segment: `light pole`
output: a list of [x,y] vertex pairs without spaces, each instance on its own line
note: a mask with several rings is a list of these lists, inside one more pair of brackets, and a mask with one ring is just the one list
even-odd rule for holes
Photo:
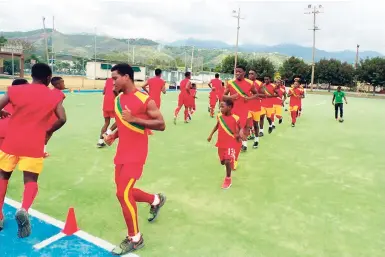
[[309,4],[306,11],[305,10],[305,14],[312,14],[313,16],[313,28],[309,30],[313,30],[313,38],[312,57],[312,64],[311,83],[311,91],[313,91],[314,80],[315,66],[315,34],[317,30],[320,30],[318,26],[316,26],[316,15],[320,13],[323,13],[323,6],[321,5],[313,5]]
[[97,52],[96,48],[97,50],[96,44],[97,30],[95,26],[94,42],[94,89],[96,86],[96,70],[97,72],[96,65],[96,59],[97,55],[96,50]]
[[358,44],[357,44],[356,55],[355,64],[355,68],[356,70],[358,66],[359,56],[359,49],[360,45]]
[[233,11],[233,17],[236,18],[237,18],[237,34],[236,38],[235,55],[234,72],[234,77],[235,75],[235,71],[237,66],[238,56],[238,49],[239,37],[240,23],[240,19],[244,19],[240,17],[240,8],[238,8],[238,12],[234,10]]

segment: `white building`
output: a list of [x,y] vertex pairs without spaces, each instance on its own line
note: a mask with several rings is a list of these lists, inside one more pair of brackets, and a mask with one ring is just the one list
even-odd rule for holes
[[[116,63],[98,62],[87,62],[86,67],[86,77],[89,79],[101,79],[103,80],[111,77],[111,69],[115,64]],[[132,66],[132,67],[134,71],[134,77],[135,81],[144,81],[146,78],[146,67],[138,66]]]

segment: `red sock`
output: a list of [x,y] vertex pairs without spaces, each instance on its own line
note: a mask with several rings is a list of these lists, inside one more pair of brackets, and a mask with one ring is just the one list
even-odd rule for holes
[[24,191],[23,195],[22,208],[28,211],[32,204],[38,192],[38,186],[37,182],[29,182],[24,185]]
[[273,113],[270,118],[273,123],[275,119],[275,114]]
[[181,108],[179,105],[175,110],[174,112],[174,116],[177,117]]
[[296,111],[292,111],[291,114],[292,119],[292,123],[295,124],[296,123],[297,113]]
[[139,189],[135,188],[132,189],[133,196],[136,202],[142,202],[149,203],[150,205],[154,202],[155,198],[155,196],[154,194],[150,194],[143,191]]
[[2,211],[4,202],[4,200],[6,193],[8,184],[8,180],[0,180],[0,219],[1,221],[3,219],[3,215]]
[[282,116],[277,115],[276,117],[280,120],[282,119]]
[[188,108],[185,107],[184,114],[184,120],[187,121],[188,119],[189,111],[188,113]]

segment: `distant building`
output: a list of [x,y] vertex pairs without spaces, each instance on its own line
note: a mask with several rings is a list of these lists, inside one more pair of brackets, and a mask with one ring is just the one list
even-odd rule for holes
[[[97,62],[87,62],[86,67],[86,77],[89,79],[97,79],[104,80],[111,77],[111,68],[117,63]],[[140,66],[132,66],[132,67],[134,71],[134,77],[135,81],[142,81],[146,80],[146,67]]]

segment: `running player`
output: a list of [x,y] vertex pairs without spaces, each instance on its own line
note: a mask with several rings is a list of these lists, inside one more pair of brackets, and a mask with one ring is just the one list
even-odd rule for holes
[[220,107],[221,113],[217,117],[217,123],[207,139],[210,143],[214,134],[218,129],[218,137],[216,145],[218,149],[218,154],[221,164],[225,166],[226,170],[226,176],[223,182],[222,187],[223,189],[227,189],[231,187],[232,183],[231,176],[231,172],[234,168],[235,154],[235,149],[238,144],[238,141],[241,141],[239,133],[240,130],[239,117],[231,113],[234,104],[232,100],[229,99],[221,102]]
[[[66,89],[64,81],[62,77],[54,77],[51,79],[51,83],[53,87],[52,92],[63,102],[65,98],[65,94],[61,91]],[[48,128],[52,127],[53,124],[57,121],[57,117],[55,113],[53,113],[49,121]],[[48,152],[47,151],[47,147],[46,147],[48,142],[47,141],[44,147],[44,158],[46,158],[50,156]]]
[[112,133],[112,131],[116,128],[113,124],[110,129],[109,127],[110,125],[111,119],[115,118],[114,107],[114,100],[116,96],[116,93],[114,92],[113,87],[114,87],[112,78],[108,78],[105,83],[105,86],[103,92],[104,97],[103,104],[103,110],[104,124],[101,130],[99,141],[98,140],[97,146],[98,148],[102,148],[106,146],[104,142],[103,135],[106,134],[108,135]]
[[134,72],[131,66],[127,64],[117,64],[111,69],[113,78],[115,82],[115,91],[120,93],[115,100],[115,108],[117,128],[116,132],[106,137],[107,144],[111,145],[115,138],[119,138],[116,154],[114,161],[115,165],[115,181],[117,188],[116,194],[121,206],[128,231],[128,236],[111,252],[115,255],[122,255],[139,249],[144,246],[144,241],[138,227],[138,221],[137,202],[144,202],[150,204],[150,215],[147,221],[152,222],[157,218],[159,211],[166,201],[166,197],[161,194],[150,194],[142,191],[134,187],[136,182],[141,177],[148,152],[148,139],[147,130],[154,130],[165,131],[165,123],[162,115],[155,103],[148,95],[137,90],[134,83]]
[[[10,102],[14,108],[14,113],[10,118],[6,136],[0,148],[0,210],[2,210],[9,180],[15,167],[18,165],[24,176],[24,189],[21,207],[16,213],[15,217],[18,227],[18,237],[22,238],[27,237],[31,234],[31,227],[28,212],[38,192],[38,186],[37,182],[40,174],[43,168],[44,146],[45,142],[51,137],[54,132],[62,127],[66,121],[66,116],[64,108],[59,98],[48,88],[52,75],[52,70],[47,64],[39,63],[32,67],[31,75],[33,79],[32,84],[22,85],[8,88],[8,92],[0,100],[0,110],[2,118],[4,114],[3,108]],[[52,127],[47,130],[49,120],[53,112],[57,115],[58,119]],[[3,227],[4,217],[0,211],[0,231]]]
[[209,94],[209,107],[210,117],[214,118],[214,114],[216,105],[218,101],[218,95],[217,90],[219,90],[219,88],[217,89],[216,87],[212,86],[211,85],[211,90]]
[[185,107],[184,112],[184,119],[185,123],[189,123],[188,117],[189,119],[189,108],[190,106],[188,105],[190,96],[191,84],[191,80],[190,82],[191,76],[191,72],[186,72],[185,75],[185,79],[182,80],[180,84],[180,93],[178,97],[178,105],[174,112],[174,123],[176,126],[176,121],[180,110],[183,106]]
[[[8,129],[8,124],[10,117],[6,117],[2,119],[0,119],[0,147],[6,135],[7,127]],[[28,84],[28,81],[24,79],[16,79],[12,82],[12,86]],[[13,113],[13,108],[11,102],[4,107],[4,110],[10,114],[11,116]]]
[[300,101],[302,97],[302,92],[300,88],[299,87],[300,85],[298,81],[295,81],[293,87],[291,88],[290,89],[288,93],[288,97],[290,97],[290,107],[289,107],[291,115],[292,121],[292,127],[295,127],[296,121],[298,115],[298,111],[300,103]]
[[[221,79],[220,81],[220,76],[217,72],[215,75],[215,78],[211,80],[208,84],[208,85],[212,90],[214,87],[215,94],[216,92],[217,102],[219,99],[219,102],[220,102],[222,98],[219,97],[221,97],[221,93],[224,93],[221,90],[223,83]],[[215,111],[215,108],[216,104],[215,104],[214,109]],[[211,109],[211,105],[210,103],[210,107]],[[219,107],[219,103],[218,104]]]
[[[284,104],[285,101],[287,96],[286,93],[286,89],[281,80],[277,80],[275,84],[276,86],[276,91],[275,91],[278,96],[274,98],[273,99],[273,113],[274,113],[272,121],[273,123],[274,124],[274,116],[278,118],[280,124],[282,123],[283,119],[282,113]],[[273,127],[274,129],[274,125],[273,124]]]
[[160,69],[156,69],[155,72],[155,77],[151,78],[147,81],[146,81],[142,87],[143,90],[148,93],[148,94],[155,102],[158,108],[160,109],[161,103],[161,93],[166,94],[166,88],[165,86],[166,82],[161,78],[162,74],[162,70]]
[[[260,96],[259,94],[255,94],[250,97],[247,98],[248,102],[249,102],[250,118],[252,122],[254,129],[254,142],[253,147],[254,149],[258,148],[259,144],[259,125],[261,113],[261,101]],[[249,79],[254,83],[254,87],[255,87],[257,91],[259,91],[261,86],[262,86],[262,82],[258,80],[257,81],[257,76],[256,71],[252,70],[249,70]]]
[[197,95],[196,97],[197,92],[197,88],[195,83],[192,83],[191,88],[191,108],[189,113],[190,119],[191,121],[191,116],[195,113],[196,109],[196,103]]
[[274,125],[271,118],[274,114],[273,109],[273,98],[277,97],[277,95],[275,91],[275,87],[276,86],[271,83],[271,77],[269,76],[265,76],[264,79],[264,83],[260,88],[260,94],[264,94],[264,97],[261,98],[262,112],[262,114],[260,120],[260,131],[259,135],[260,137],[264,136],[264,121],[265,117],[266,117],[269,123],[269,131],[268,129],[269,134],[273,132],[273,125]]
[[[255,87],[253,82],[245,78],[245,67],[240,65],[236,67],[235,74],[236,79],[228,82],[228,86],[224,92],[223,100],[233,100],[234,104],[233,113],[239,117],[241,129],[240,133],[242,138],[244,138],[243,135],[247,135],[249,133],[249,129],[247,125],[247,121],[249,110],[249,106],[247,102],[247,98],[253,94],[257,94]],[[236,169],[237,167],[240,150],[247,151],[247,141],[243,140],[241,145],[235,149],[235,159],[234,168]]]

